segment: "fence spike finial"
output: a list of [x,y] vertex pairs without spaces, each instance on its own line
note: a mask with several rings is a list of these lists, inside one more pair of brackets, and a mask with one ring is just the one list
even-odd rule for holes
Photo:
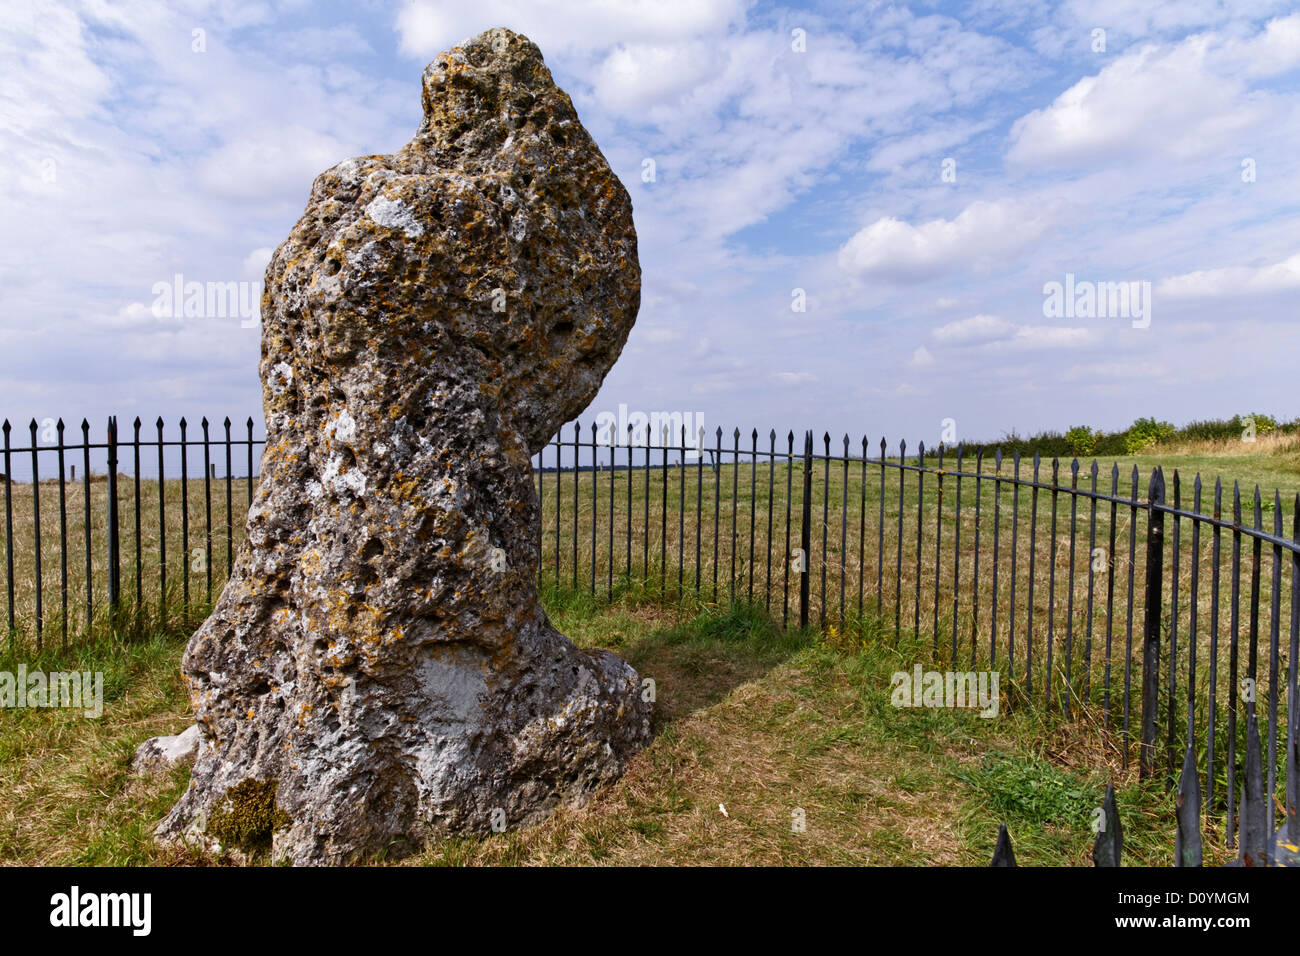
[[1092,858],[1095,866],[1101,868],[1119,867],[1122,862],[1123,840],[1123,829],[1118,813],[1114,787],[1113,783],[1109,783],[1104,797],[1098,822],[1098,828],[1092,852]]
[[1246,754],[1238,816],[1239,855],[1232,865],[1248,867],[1264,867],[1268,865],[1269,845],[1272,841],[1271,828],[1268,821],[1268,806],[1264,797],[1261,747],[1256,710],[1251,703],[1247,710]]
[[1194,748],[1190,743],[1186,750],[1177,797],[1177,823],[1174,866],[1179,867],[1200,867],[1202,863],[1202,845],[1200,820],[1201,800],[1199,777],[1196,766]]
[[1004,823],[999,825],[999,831],[995,848],[990,867],[1016,867],[1017,865],[1007,827]]

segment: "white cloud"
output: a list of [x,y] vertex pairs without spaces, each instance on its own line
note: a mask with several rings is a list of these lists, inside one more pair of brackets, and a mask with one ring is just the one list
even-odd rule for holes
[[492,27],[506,26],[531,38],[544,51],[601,49],[625,41],[662,42],[709,33],[720,33],[744,15],[745,0],[627,0],[618,4],[602,0],[479,0],[472,4],[422,1],[405,4],[395,20],[402,51],[414,56],[430,57],[459,42]]
[[968,318],[948,323],[933,330],[932,335],[936,342],[947,344],[973,344],[1005,338],[1014,332],[1015,327],[1012,323],[993,315],[980,314]]
[[1051,105],[1022,116],[1012,127],[1007,160],[1020,165],[1077,165],[1126,157],[1157,156],[1178,160],[1208,154],[1240,141],[1245,131],[1279,115],[1271,97],[1249,89],[1243,74],[1266,75],[1291,69],[1300,63],[1300,14],[1274,22],[1249,41],[1225,41],[1214,33],[1191,36],[1172,46],[1148,44],[1118,57],[1094,75],[1083,78],[1061,94]]
[[918,368],[932,365],[934,362],[934,356],[926,347],[920,346],[914,350],[908,363],[910,367]]
[[1166,376],[1167,370],[1163,364],[1155,362],[1126,362],[1119,361],[1114,362],[1074,365],[1062,374],[1062,379],[1068,381],[1087,381],[1101,379],[1126,379],[1131,380],[1158,379]]
[[1094,340],[1094,332],[1085,328],[1045,326],[1019,326],[1009,338],[990,343],[989,347],[994,349],[1035,350],[1076,349],[1088,344]]
[[1094,335],[1089,329],[1057,326],[1018,325],[996,316],[982,314],[949,323],[932,330],[931,336],[938,345],[976,346],[988,351],[1003,350],[1042,350],[1079,348],[1093,341]]
[[976,200],[951,220],[934,219],[915,226],[892,217],[878,219],[852,236],[839,251],[838,264],[843,271],[853,274],[879,277],[899,282],[923,281],[972,264],[987,265],[1031,243],[1049,228],[1051,211],[1042,204],[1030,204],[1011,199],[995,201]]
[[1180,298],[1195,298],[1269,294],[1300,288],[1300,252],[1283,261],[1267,266],[1245,267],[1228,267],[1190,272],[1161,280],[1156,288],[1157,294]]
[[305,201],[312,182],[318,174],[356,153],[333,136],[300,126],[282,127],[267,127],[243,133],[212,152],[199,168],[199,179],[203,185],[217,195],[237,199],[283,198],[297,194]]
[[275,251],[269,247],[259,247],[251,251],[245,258],[243,262],[245,273],[259,279],[264,275],[267,266]]

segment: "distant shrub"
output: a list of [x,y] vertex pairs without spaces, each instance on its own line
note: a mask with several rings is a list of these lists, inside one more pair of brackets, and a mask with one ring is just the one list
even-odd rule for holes
[[1151,417],[1136,419],[1126,432],[1125,443],[1125,453],[1130,455],[1159,443],[1173,438],[1176,432],[1175,426],[1171,423],[1159,421]]
[[1099,435],[1086,425],[1071,427],[1066,433],[1065,438],[1072,455],[1080,457],[1092,456],[1096,451]]
[[1242,422],[1240,434],[1245,431],[1248,426],[1253,423],[1255,436],[1261,436],[1279,429],[1279,424],[1275,417],[1262,413],[1251,413],[1242,417]]

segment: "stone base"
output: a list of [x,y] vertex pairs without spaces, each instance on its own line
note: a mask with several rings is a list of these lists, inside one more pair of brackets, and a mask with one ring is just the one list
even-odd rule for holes
[[477,666],[429,657],[422,668],[430,693],[412,697],[396,687],[361,680],[354,693],[340,693],[337,713],[301,720],[292,694],[264,703],[263,712],[285,718],[263,722],[258,732],[208,742],[194,768],[189,789],[158,828],[157,838],[214,854],[244,855],[269,848],[272,860],[300,865],[343,863],[420,851],[427,842],[452,835],[486,834],[540,823],[556,809],[579,807],[622,774],[628,760],[651,740],[651,708],[635,670],[611,652],[578,650],[561,635],[547,627],[548,653],[495,693]]

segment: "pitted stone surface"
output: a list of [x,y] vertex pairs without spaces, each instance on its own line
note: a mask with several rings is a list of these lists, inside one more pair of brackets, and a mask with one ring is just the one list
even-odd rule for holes
[[231,581],[187,649],[183,666],[204,740],[187,791],[159,827],[159,838],[227,850],[206,824],[215,815],[234,820],[236,794],[274,800],[249,818],[273,820],[273,857],[299,863],[330,863],[416,848],[432,837],[538,822],[559,805],[581,805],[650,740],[649,710],[635,670],[611,653],[580,651],[550,625],[536,598],[540,522],[529,457],[591,401],[630,333],[640,301],[640,274],[630,200],[529,39],[497,28],[441,54],[423,73],[424,121],[412,141],[394,155],[349,159],[316,178],[305,213],[270,261],[266,275],[261,371],[268,434],[260,482]]

